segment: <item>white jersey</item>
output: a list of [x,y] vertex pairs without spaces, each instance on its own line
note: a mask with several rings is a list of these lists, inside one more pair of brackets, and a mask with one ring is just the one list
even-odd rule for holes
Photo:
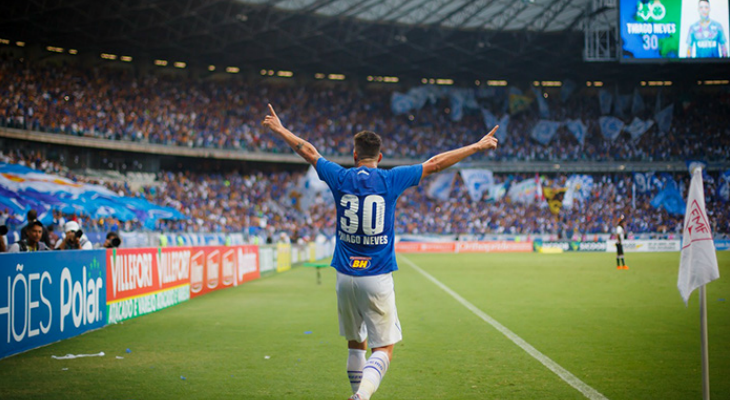
[[617,240],[618,243],[622,243],[622,241],[625,236],[625,232],[622,226],[618,225],[616,228]]

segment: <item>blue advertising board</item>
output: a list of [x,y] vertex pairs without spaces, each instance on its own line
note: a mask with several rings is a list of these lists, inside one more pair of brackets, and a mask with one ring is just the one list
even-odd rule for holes
[[78,335],[89,330],[103,327],[106,323],[106,270],[105,265],[106,250],[86,250],[84,251],[54,251],[27,253],[0,254],[0,359],[8,356]]

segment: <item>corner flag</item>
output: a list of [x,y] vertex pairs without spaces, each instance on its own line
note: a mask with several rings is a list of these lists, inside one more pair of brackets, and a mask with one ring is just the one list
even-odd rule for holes
[[679,271],[678,284],[677,284],[680,294],[686,305],[691,294],[695,289],[719,278],[719,272],[716,254],[710,225],[706,214],[703,187],[702,168],[695,168],[693,172],[687,200],[687,206],[684,220],[683,239]]

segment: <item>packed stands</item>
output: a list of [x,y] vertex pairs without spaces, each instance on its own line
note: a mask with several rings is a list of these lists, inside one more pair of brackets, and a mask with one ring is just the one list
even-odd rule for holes
[[[724,121],[730,110],[730,94],[726,91],[688,90],[640,91],[636,88],[611,89],[577,88],[563,103],[561,90],[541,90],[525,94],[518,87],[478,89],[473,108],[459,106],[459,117],[455,118],[455,102],[442,87],[431,90],[427,103],[396,116],[392,108],[397,89],[354,88],[346,85],[333,86],[265,81],[194,79],[116,69],[87,68],[72,64],[34,63],[6,56],[0,60],[0,126],[69,135],[197,148],[221,148],[253,152],[290,153],[289,147],[263,130],[259,123],[266,112],[266,103],[274,103],[287,127],[309,139],[324,155],[349,155],[351,135],[363,129],[374,130],[385,138],[385,157],[422,158],[476,140],[486,132],[484,111],[497,116],[511,114],[508,126],[503,126],[503,139],[497,151],[477,158],[493,160],[579,160],[596,161],[619,160],[664,161],[697,158],[707,161],[726,160],[730,150],[730,129]],[[666,129],[658,121],[633,140],[626,130],[614,139],[607,139],[598,122],[601,115],[618,115],[628,128],[634,117],[644,121],[656,118],[669,105],[677,105],[664,114]],[[535,139],[534,129],[541,118],[562,124],[546,141]],[[580,140],[563,125],[565,121],[577,119],[586,124],[585,140]],[[512,108],[511,96],[528,101],[528,107]],[[632,99],[632,107],[616,106],[620,99]]]

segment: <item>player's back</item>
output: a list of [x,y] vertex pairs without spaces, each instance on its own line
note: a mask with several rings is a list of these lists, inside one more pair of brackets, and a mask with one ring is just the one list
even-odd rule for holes
[[395,168],[391,170],[384,170],[376,168],[360,167],[347,169],[321,158],[316,166],[320,176],[329,186],[332,191],[337,210],[336,248],[332,264],[338,271],[351,275],[375,275],[397,270],[394,254],[394,231],[395,209],[398,197],[407,188],[418,184],[422,171],[421,165]]

